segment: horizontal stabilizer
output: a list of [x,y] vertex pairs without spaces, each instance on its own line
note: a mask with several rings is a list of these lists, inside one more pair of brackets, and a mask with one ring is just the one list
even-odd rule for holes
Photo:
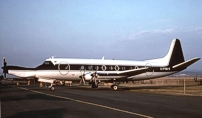
[[201,59],[199,58],[194,58],[192,59],[191,59],[187,61],[183,62],[173,66],[174,69],[182,68],[185,69],[189,66],[196,62],[197,61]]

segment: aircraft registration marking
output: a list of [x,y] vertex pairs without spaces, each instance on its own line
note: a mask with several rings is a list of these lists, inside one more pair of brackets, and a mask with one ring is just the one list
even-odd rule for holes
[[153,117],[137,113],[133,112],[120,109],[108,106],[103,105],[90,102],[88,102],[76,99],[66,97],[55,95],[45,93],[33,90],[31,90],[21,87],[16,87],[18,88],[29,91],[36,93],[45,95],[53,97],[60,98],[73,101],[81,103],[90,105],[99,107],[108,109],[121,112],[129,114],[138,116],[146,118],[153,118]]

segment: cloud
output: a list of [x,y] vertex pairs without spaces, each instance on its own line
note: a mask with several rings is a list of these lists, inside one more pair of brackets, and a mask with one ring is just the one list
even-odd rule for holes
[[125,39],[130,40],[144,39],[147,38],[156,37],[156,38],[163,35],[164,36],[176,36],[181,37],[179,36],[187,35],[188,32],[191,35],[201,35],[202,37],[202,27],[191,27],[187,28],[171,27],[173,28],[161,29],[147,30],[143,30],[138,32],[134,32],[128,35]]
[[[184,28],[178,27],[174,27],[162,29],[148,30],[143,30],[138,32],[134,32],[124,37],[121,39],[125,38],[121,42],[123,46],[124,44],[124,48],[120,48],[125,51],[122,52],[128,52],[126,55],[131,54],[133,54],[125,57],[130,58],[132,59],[136,57],[139,57],[136,59],[141,60],[149,59],[159,57],[163,57],[166,53],[172,40],[172,39],[177,38],[181,40],[183,50],[184,54],[186,60],[190,59],[194,57],[202,57],[202,52],[201,54],[202,46],[201,48],[202,40],[201,41],[202,34],[202,26],[197,26],[199,27],[188,27]],[[195,64],[189,67],[188,69],[201,69],[202,61],[200,61]],[[130,49],[134,49],[131,51],[127,51]],[[161,49],[161,51],[158,50]],[[134,51],[135,50],[135,54]]]
[[154,21],[155,23],[168,22],[173,21],[170,19],[164,19],[160,20]]

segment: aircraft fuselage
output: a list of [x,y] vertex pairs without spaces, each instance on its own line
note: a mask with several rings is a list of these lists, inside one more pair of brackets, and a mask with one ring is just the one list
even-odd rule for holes
[[[82,80],[83,82],[88,81],[92,84],[92,88],[97,87],[99,82],[102,81],[108,82],[127,81],[143,80],[166,76],[176,73],[185,69],[192,64],[201,59],[199,58],[195,58],[185,61],[181,45],[179,39],[174,39],[171,44],[170,48],[166,56],[162,58],[148,60],[142,61],[117,60],[105,60],[104,58],[100,59],[82,59],[60,58],[55,58],[53,57],[45,60],[43,64],[35,68],[29,68],[13,66],[7,66],[7,63],[4,57],[4,67],[2,67],[4,74],[8,73],[20,77],[33,77],[38,78],[42,82],[49,82],[53,83],[54,80],[60,80],[75,81]],[[117,85],[113,85],[112,87],[115,91],[117,89]]]

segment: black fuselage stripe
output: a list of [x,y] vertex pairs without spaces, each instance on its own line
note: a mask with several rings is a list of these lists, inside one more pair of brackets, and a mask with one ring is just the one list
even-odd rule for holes
[[[71,71],[73,70],[78,71],[82,70],[91,71],[103,71],[103,68],[101,67],[104,65],[88,65],[71,64],[67,65],[69,64],[66,64],[62,65],[41,65],[35,68],[28,68],[16,66],[6,66],[5,68],[9,70],[71,70]],[[120,66],[116,65],[117,66],[119,67],[119,70],[117,70],[115,69],[115,65],[105,65],[103,66],[106,66],[106,69],[104,71],[124,71],[133,69],[138,68],[143,68],[146,66]],[[166,72],[175,71],[179,71],[183,70],[183,68],[181,69],[174,69],[170,67],[155,67],[154,72]],[[150,71],[146,71],[149,72],[153,72],[153,70],[148,70]],[[98,70],[95,69],[98,67]]]

